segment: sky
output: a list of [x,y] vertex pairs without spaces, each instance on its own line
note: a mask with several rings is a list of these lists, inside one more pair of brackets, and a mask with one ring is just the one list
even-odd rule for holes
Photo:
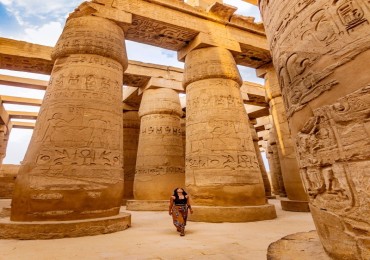
[[[49,1],[45,0],[0,0],[0,37],[15,39],[48,46],[54,46],[58,39],[61,33],[69,13],[73,11],[82,1],[80,0],[53,0]],[[177,61],[177,53],[175,52],[151,46],[128,41],[125,42],[129,60],[133,60],[183,68],[183,63]],[[7,153],[3,163],[8,164],[19,164],[23,158],[31,138],[32,130],[20,129],[12,129],[8,144]],[[19,88],[0,85],[0,95],[4,95],[43,99],[44,91]],[[242,15],[255,17],[255,22],[260,22],[261,20],[258,8],[240,0],[224,0],[224,3],[238,8],[236,13]],[[263,80],[255,76],[255,70],[242,66],[238,66],[243,80],[263,84]],[[46,75],[4,70],[0,70],[0,74],[30,78],[48,80],[50,76]],[[20,106],[5,104],[6,110],[30,111],[37,112],[40,108],[29,106]]]

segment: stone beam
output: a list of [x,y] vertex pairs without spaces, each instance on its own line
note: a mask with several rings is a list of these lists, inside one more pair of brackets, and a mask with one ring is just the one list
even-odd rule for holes
[[257,133],[258,137],[263,139],[260,140],[266,140],[264,141],[268,140],[269,136],[269,133],[271,133],[267,130],[263,130],[265,131],[261,131]]
[[243,1],[251,4],[254,5],[258,6],[258,0],[243,0]]
[[241,87],[241,93],[245,104],[246,104],[263,107],[267,107],[269,106],[267,102],[266,103],[265,92],[265,88],[261,85],[254,83],[245,81]]
[[[20,87],[32,89],[42,90],[46,90],[47,85],[48,81],[32,79],[19,77],[4,75],[0,75],[0,84],[3,85],[11,86],[16,87]],[[15,67],[15,70],[21,70],[20,67]],[[0,52],[0,58],[2,54]]]
[[13,128],[24,129],[34,129],[35,125],[35,123],[33,122],[26,122],[12,121]]
[[96,15],[112,13],[111,19],[114,20],[115,18],[113,13],[120,12],[132,15],[132,21],[131,25],[124,24],[125,39],[152,45],[171,50],[178,51],[182,49],[195,39],[198,34],[209,35],[212,41],[218,41],[224,39],[230,39],[239,45],[239,49],[232,52],[237,64],[255,68],[257,68],[269,62],[271,59],[265,35],[264,29],[262,24],[256,24],[249,18],[237,15],[225,15],[225,8],[229,10],[227,6],[221,8],[219,3],[217,8],[211,8],[207,11],[193,7],[181,1],[155,0],[148,1],[140,0],[131,1],[117,0],[95,0],[92,2],[85,2],[78,7],[70,17],[74,17],[89,14]]
[[0,69],[17,70],[31,72],[33,73],[50,74],[52,69],[53,65],[50,58],[50,54],[52,50],[52,47],[44,46],[36,44],[32,44],[27,42],[14,40],[5,38],[0,38]]
[[259,110],[253,111],[255,112],[248,113],[248,117],[251,119],[255,119],[261,117],[268,116],[269,114],[269,108],[264,108]]
[[139,89],[139,93],[137,94],[141,95],[146,89],[153,88],[167,88],[176,90],[179,93],[185,93],[182,83],[182,81],[172,80],[171,79],[157,78],[152,77],[149,81],[144,87],[140,88]]
[[37,119],[38,113],[39,112],[34,112],[16,111],[7,111],[10,119]]
[[6,104],[24,105],[33,106],[39,106],[42,104],[42,100],[40,99],[24,98],[20,97],[8,96],[1,95],[0,97],[3,103]]

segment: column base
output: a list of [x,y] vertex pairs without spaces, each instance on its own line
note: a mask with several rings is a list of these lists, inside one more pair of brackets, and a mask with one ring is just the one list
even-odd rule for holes
[[304,201],[290,200],[286,198],[279,198],[281,203],[282,210],[286,211],[299,212],[310,212],[309,206],[307,201]]
[[210,206],[192,206],[194,213],[188,215],[188,220],[198,222],[211,222],[215,223],[228,222],[249,222],[267,220],[273,219],[277,217],[276,212],[274,205],[268,204],[258,206],[238,206],[232,207]]
[[168,211],[169,207],[169,200],[127,200],[126,207],[127,210],[134,211]]
[[266,196],[267,199],[276,199],[276,196],[274,195],[269,195],[271,196]]
[[92,219],[65,221],[42,221],[22,222],[10,221],[10,217],[0,218],[0,239],[14,239],[27,240],[50,239],[54,239],[87,236],[97,235],[115,232],[125,230],[131,226],[131,214],[127,213],[121,213],[117,215],[109,217]]
[[267,255],[267,259],[271,260],[290,259],[297,259],[297,255],[301,259],[311,259],[330,260],[332,259],[326,253],[319,239],[318,235],[316,231],[311,231],[309,232],[302,232],[293,234],[286,236],[275,242],[269,245]]

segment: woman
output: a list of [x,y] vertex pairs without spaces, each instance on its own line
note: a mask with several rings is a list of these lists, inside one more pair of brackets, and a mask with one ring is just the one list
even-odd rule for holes
[[173,221],[173,223],[176,227],[178,232],[180,232],[180,236],[184,236],[185,234],[185,228],[187,219],[188,211],[189,209],[192,215],[193,211],[190,204],[190,198],[187,194],[184,189],[180,188],[176,188],[173,194],[170,199],[169,214],[170,215],[172,215]]

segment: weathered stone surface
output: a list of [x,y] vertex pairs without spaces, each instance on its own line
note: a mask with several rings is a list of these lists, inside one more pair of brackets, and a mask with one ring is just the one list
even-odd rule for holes
[[261,153],[259,149],[258,141],[259,139],[257,135],[256,131],[253,125],[250,122],[250,129],[254,147],[261,172],[261,175],[263,180],[265,192],[266,197],[270,197],[272,196],[271,191],[271,187],[264,164]]
[[278,75],[293,139],[296,143],[300,169],[306,191],[309,197],[311,211],[321,240],[326,251],[336,259],[369,259],[370,229],[370,214],[369,207],[370,195],[368,191],[369,175],[370,136],[368,118],[370,107],[370,72],[368,64],[370,57],[370,3],[366,1],[349,1],[341,0],[330,2],[322,0],[318,1],[289,1],[289,9],[284,1],[267,1],[261,0],[260,5],[275,67]]
[[166,200],[128,200],[126,206],[128,210],[133,211],[168,211],[169,204],[169,200],[168,199]]
[[[272,64],[264,65],[264,69],[259,69],[260,73],[264,70],[263,74],[265,81],[267,101],[269,99],[270,112],[274,126],[274,131],[276,135],[276,144],[284,187],[288,200],[282,201],[282,208],[285,210],[291,210],[296,211],[300,209],[304,211],[309,211],[308,204],[308,199],[303,187],[302,181],[300,175],[299,168],[294,146],[294,142],[292,140],[284,106],[278,79]],[[303,205],[305,201],[307,205]]]
[[175,90],[164,88],[158,88],[154,89],[148,89],[144,91],[139,113],[141,120],[140,132],[134,184],[134,200],[168,200],[173,190],[177,187],[183,187],[185,180],[185,176],[182,137],[180,118],[182,114],[179,97]]
[[276,192],[275,194],[280,196],[281,197],[287,197],[286,192],[284,184],[283,176],[281,170],[280,159],[279,157],[277,143],[276,145],[275,131],[274,127],[269,130],[271,131],[270,132],[268,142],[267,158],[269,162],[270,167],[270,171],[272,179],[272,182],[275,187],[274,189]]
[[54,239],[97,235],[110,233],[125,230],[131,226],[131,215],[127,213],[119,213],[118,215],[96,219],[82,220],[56,221],[44,221],[20,222],[10,221],[9,217],[0,218],[0,239],[18,239],[22,240],[45,239]]
[[[186,55],[184,82],[187,95],[187,103],[186,170],[186,187],[192,196],[193,204],[199,207],[204,207],[209,219],[218,212],[217,207],[231,207],[260,206],[265,205],[265,195],[262,177],[252,140],[247,116],[241,98],[240,87],[242,82],[234,60],[229,50],[217,47],[210,47],[195,50]],[[228,218],[221,218],[217,221],[228,221]],[[191,218],[196,221],[196,215]]]
[[12,196],[15,184],[16,177],[19,169],[19,165],[11,165],[5,164],[0,166],[0,198],[3,199],[8,198],[12,198]]
[[316,231],[312,231],[306,232],[297,233],[286,236],[279,240],[273,243],[268,247],[267,258],[269,260],[296,260],[294,259],[307,260],[317,259],[324,260],[331,260],[332,258],[328,256],[321,244],[318,236]]
[[309,206],[307,201],[303,201],[293,200],[286,198],[280,198],[280,201],[282,209],[287,211],[302,212],[308,212],[310,211]]
[[[118,214],[123,194],[122,101],[122,82],[123,68],[127,66],[125,58],[124,36],[122,30],[112,22],[102,18],[92,17],[69,19],[53,55],[56,60],[51,77],[29,147],[18,174],[13,197],[11,221],[59,221],[109,217]],[[94,46],[99,47],[96,56]]]
[[134,180],[136,163],[138,144],[140,129],[140,119],[137,111],[123,111],[123,146],[124,184],[124,189],[123,200],[132,199],[134,198],[133,189]]
[[274,205],[268,204],[257,206],[238,206],[234,207],[216,206],[192,206],[194,213],[188,215],[188,220],[192,221],[203,222],[212,222],[216,223],[221,222],[249,222],[258,221],[269,220],[273,219],[277,217],[276,212]]

